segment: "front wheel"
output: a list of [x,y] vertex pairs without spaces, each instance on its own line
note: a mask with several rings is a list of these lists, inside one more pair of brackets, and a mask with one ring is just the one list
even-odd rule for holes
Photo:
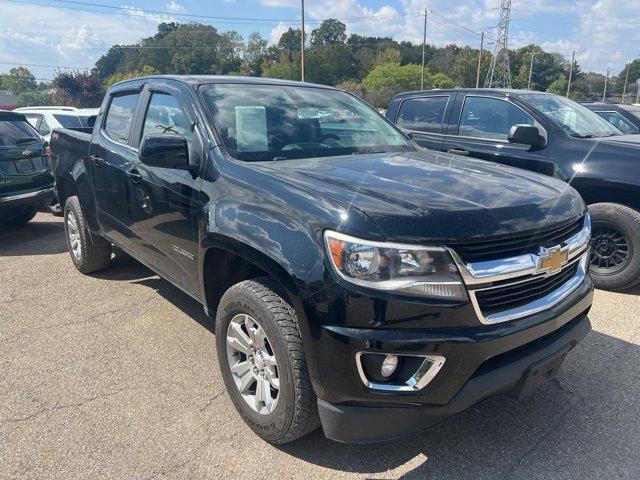
[[310,432],[319,426],[316,398],[310,382],[295,310],[283,297],[275,284],[269,277],[240,282],[232,287],[222,296],[216,315],[216,340],[218,361],[227,390],[235,407],[247,425],[258,435],[270,443],[281,444],[290,442]]
[[592,232],[590,266],[590,273],[595,286],[601,289],[616,291],[632,287],[640,281],[640,212],[623,205],[611,203],[597,203],[589,206],[592,224]]

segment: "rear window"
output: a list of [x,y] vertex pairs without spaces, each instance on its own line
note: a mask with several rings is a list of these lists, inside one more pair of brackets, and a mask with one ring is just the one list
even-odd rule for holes
[[53,114],[54,118],[61,124],[63,128],[80,128],[83,126],[80,120],[77,115]]
[[121,94],[113,97],[107,113],[104,125],[104,129],[107,135],[117,142],[128,143],[129,133],[139,96],[139,93],[133,93]]
[[0,120],[0,146],[13,146],[37,142],[41,139],[38,134],[32,126],[28,122],[19,120]]
[[448,96],[435,96],[433,97],[411,98],[402,102],[396,123],[401,127],[410,130],[434,133],[440,133],[443,120],[449,98]]

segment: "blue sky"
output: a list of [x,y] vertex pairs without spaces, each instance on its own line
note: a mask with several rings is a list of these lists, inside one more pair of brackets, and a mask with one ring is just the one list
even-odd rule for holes
[[[90,68],[109,46],[118,43],[132,43],[155,32],[157,24],[162,21],[199,21],[212,24],[222,31],[234,29],[245,37],[255,30],[274,43],[288,26],[299,26],[300,7],[299,0],[102,0],[0,0],[0,73],[6,72],[13,66],[26,63],[37,77],[44,80],[51,78],[57,67]],[[513,48],[534,42],[570,58],[572,48],[577,50],[577,58],[584,70],[591,70],[603,73],[610,66],[616,74],[627,60],[640,57],[640,0],[513,0],[510,42]],[[419,12],[425,8],[431,10],[427,42],[439,45],[450,43],[479,46],[479,31],[487,30],[489,44],[496,29],[498,0],[306,0],[306,15],[310,29],[326,18],[338,18],[347,24],[348,32],[369,35],[391,36],[397,40],[422,41],[422,18]],[[220,19],[198,18],[197,15],[235,18]],[[105,5],[113,8],[103,8],[95,5]]]

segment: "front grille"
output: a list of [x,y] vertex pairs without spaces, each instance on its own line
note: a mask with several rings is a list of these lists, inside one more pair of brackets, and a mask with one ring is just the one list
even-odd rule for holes
[[458,254],[465,263],[496,260],[531,253],[537,253],[540,247],[551,247],[560,244],[580,231],[583,227],[584,218],[582,217],[576,221],[534,231],[491,240],[483,240],[461,244],[452,244],[451,248]]
[[490,315],[526,305],[549,294],[561,286],[576,275],[579,267],[579,262],[575,262],[557,274],[552,276],[535,278],[531,280],[489,289],[475,291],[476,300],[481,311],[485,317]]

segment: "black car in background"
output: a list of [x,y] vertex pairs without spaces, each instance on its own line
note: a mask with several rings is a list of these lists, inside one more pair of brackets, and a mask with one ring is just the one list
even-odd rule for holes
[[[619,105],[605,102],[586,102],[582,104],[606,120],[617,128],[623,133],[628,134],[635,134],[640,133],[640,113],[637,115]],[[640,112],[640,108],[636,107],[639,113]]]
[[390,104],[386,116],[400,127],[418,144],[427,148],[509,165],[552,176],[567,182],[579,192],[589,206],[593,227],[590,273],[597,287],[613,290],[625,289],[640,282],[640,135],[625,134],[583,105],[561,96],[534,91],[496,89],[453,89],[408,92],[397,95]]
[[0,111],[0,224],[7,225],[20,225],[28,222],[34,217],[38,210],[49,205],[54,197],[54,181],[48,156],[45,153],[45,142],[31,125],[27,121],[24,115],[8,111]]

